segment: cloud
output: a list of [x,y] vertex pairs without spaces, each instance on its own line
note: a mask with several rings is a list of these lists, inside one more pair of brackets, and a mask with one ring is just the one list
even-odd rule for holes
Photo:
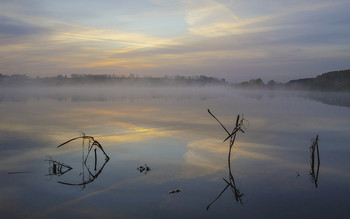
[[[0,43],[7,45],[0,49],[7,54],[2,59],[3,68],[12,68],[19,73],[18,66],[11,65],[19,60],[28,67],[44,70],[52,67],[56,69],[64,67],[67,68],[88,68],[110,66],[126,68],[141,68],[154,66],[152,64],[146,63],[141,60],[114,59],[109,56],[112,54],[121,54],[145,48],[159,48],[179,44],[167,38],[155,37],[149,35],[132,32],[121,31],[117,30],[99,29],[80,25],[72,24],[50,19],[28,15],[19,16],[15,20],[13,15],[8,15],[0,25],[2,29],[0,33],[0,37],[5,38]],[[48,65],[47,67],[42,65]]]
[[[270,1],[262,3],[258,1],[248,2],[236,2],[205,0],[184,0],[174,1],[154,0],[143,3],[146,9],[134,11],[135,3],[123,3],[117,7],[113,2],[115,13],[104,5],[92,5],[100,10],[97,11],[90,5],[85,5],[79,13],[69,5],[58,3],[14,3],[7,1],[1,2],[0,41],[0,71],[5,74],[18,73],[50,75],[62,73],[115,73],[124,72],[138,74],[205,74],[210,75],[215,74],[228,79],[246,80],[250,77],[261,77],[262,73],[267,79],[295,78],[287,75],[303,73],[305,77],[336,68],[344,68],[348,66],[346,59],[349,55],[348,27],[349,21],[347,1],[305,1],[301,3],[286,1],[280,2]],[[321,59],[328,60],[328,64],[320,63]],[[68,11],[62,9],[69,7]],[[107,15],[103,15],[104,9]]]
[[[241,19],[230,10],[229,8],[222,4],[209,0],[203,1],[189,0],[185,1],[189,9],[187,13],[186,20],[189,26],[188,29],[190,33],[210,37],[216,37],[230,35],[248,34],[252,33],[263,32],[279,29],[284,26],[278,25],[271,26],[266,22],[277,21],[284,17],[291,15],[309,11],[316,11],[340,4],[339,2],[325,3],[306,3],[298,5],[292,5],[286,8],[284,5],[274,5],[276,9],[269,13],[264,14],[264,13]],[[239,11],[239,8],[235,9]]]
[[187,8],[187,14],[185,19],[189,26],[188,29],[190,33],[200,35],[215,37],[225,35],[227,35],[228,28],[226,27],[237,21],[238,17],[222,4],[209,0],[202,1],[192,0],[185,1],[185,8]]
[[[27,23],[17,21],[13,19],[1,16],[0,17],[0,38],[12,38],[23,37],[27,37],[30,35],[38,35],[45,31],[45,29],[43,28],[38,27],[26,24]],[[0,42],[3,43],[3,41]]]

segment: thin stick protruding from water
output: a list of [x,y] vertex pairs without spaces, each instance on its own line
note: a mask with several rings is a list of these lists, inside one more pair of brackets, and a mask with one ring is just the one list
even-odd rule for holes
[[230,133],[220,121],[211,113],[209,109],[208,110],[209,114],[217,121],[218,121],[220,125],[221,125],[228,135],[230,135]]
[[227,185],[225,187],[217,197],[207,206],[206,210],[208,210],[212,204],[214,204],[221,196],[227,189],[229,187],[231,187],[231,189],[234,194],[236,201],[241,203],[242,205],[242,198],[244,194],[241,194],[239,190],[236,186],[233,175],[232,176],[231,165],[231,153],[233,145],[235,141],[236,135],[238,131],[244,132],[242,129],[244,118],[240,119],[240,115],[237,116],[235,126],[232,131],[231,133],[227,130],[223,124],[211,113],[209,109],[208,110],[209,114],[221,125],[228,135],[228,136],[224,141],[224,142],[229,139],[230,139],[229,147],[228,160],[229,180],[229,181],[223,178]]

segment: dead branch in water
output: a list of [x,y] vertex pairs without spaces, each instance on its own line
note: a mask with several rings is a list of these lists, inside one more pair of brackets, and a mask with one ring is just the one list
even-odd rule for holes
[[[104,150],[101,144],[97,141],[91,136],[86,136],[84,132],[83,135],[78,137],[73,138],[57,146],[57,148],[58,148],[64,145],[68,144],[68,143],[78,139],[83,139],[83,146],[86,139],[89,140],[88,153],[85,160],[85,162],[91,150],[94,146],[99,148],[103,152],[106,157],[106,160],[109,160],[109,157]],[[92,145],[91,143],[92,141]]]
[[[310,145],[311,159],[311,167],[310,172],[311,180],[315,185],[317,189],[318,186],[318,181],[320,165],[320,161],[319,148],[318,144],[319,136],[317,135],[315,139],[313,141],[311,147]],[[317,155],[317,168],[315,173],[315,171],[315,151]]]
[[55,175],[59,176],[63,175],[73,169],[72,168],[72,167],[68,165],[61,162],[59,162],[51,159],[46,161],[50,162],[49,163],[50,167],[49,166],[49,171],[48,175]]
[[229,133],[228,131],[222,123],[213,115],[209,109],[208,110],[209,114],[215,119],[217,120],[215,121],[218,121],[220,125],[221,125],[228,135],[230,135],[230,131]]
[[242,198],[245,194],[240,193],[239,189],[236,186],[234,178],[232,174],[231,167],[231,153],[233,145],[235,141],[236,135],[238,131],[244,132],[242,129],[245,120],[244,119],[242,115],[242,118],[238,115],[236,119],[236,123],[235,126],[231,132],[229,132],[223,124],[211,113],[209,109],[208,110],[209,114],[221,125],[228,135],[228,136],[223,142],[228,141],[226,140],[230,139],[229,144],[228,163],[229,181],[223,178],[227,185],[225,187],[217,197],[208,205],[206,209],[209,210],[210,206],[216,202],[226,190],[230,187],[235,197],[236,201],[242,204]]
[[[86,136],[85,133],[82,133],[82,136],[76,137],[69,140],[57,146],[57,148],[61,147],[73,141],[80,139],[82,139],[82,169],[83,167],[82,173],[84,173],[85,168],[88,172],[88,179],[85,179],[85,174],[81,174],[83,178],[81,183],[73,183],[58,181],[58,183],[73,186],[81,186],[83,190],[84,189],[86,185],[94,181],[100,174],[109,160],[110,159],[109,157],[104,150],[101,144],[91,136]],[[98,158],[96,150],[98,148],[102,151],[105,156],[105,160],[102,166],[102,167],[97,170],[97,160]],[[89,156],[91,151],[94,147],[94,171],[98,172],[94,174],[90,169],[86,162],[87,162]],[[86,155],[85,152],[85,142],[87,139],[88,143],[87,147],[88,151]]]

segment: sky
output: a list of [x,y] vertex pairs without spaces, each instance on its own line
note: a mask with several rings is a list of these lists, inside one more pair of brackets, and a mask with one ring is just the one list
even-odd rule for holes
[[272,80],[283,82],[298,78],[313,77],[328,71],[350,69],[350,0],[217,0],[98,0],[0,0],[0,73],[9,75],[14,74],[24,74],[35,77],[78,74],[104,74],[150,76],[169,76],[182,75],[187,76],[204,75],[227,79],[231,82],[238,82],[260,77],[265,81]]

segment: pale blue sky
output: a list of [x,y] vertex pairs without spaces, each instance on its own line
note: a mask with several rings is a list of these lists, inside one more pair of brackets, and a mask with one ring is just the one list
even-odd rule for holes
[[235,0],[136,0],[126,1],[104,0],[97,1],[87,0],[62,0],[58,1],[34,0],[0,0],[0,73],[5,74],[21,73],[33,76],[50,76],[60,74],[84,73],[97,74],[130,74],[162,76],[167,75],[206,75],[225,78],[232,82],[236,82],[260,77],[265,80],[272,79],[283,82],[300,77],[312,77],[324,72],[350,68],[350,1],[338,0],[329,1],[321,0],[307,0],[303,1],[289,0],[247,1]]

